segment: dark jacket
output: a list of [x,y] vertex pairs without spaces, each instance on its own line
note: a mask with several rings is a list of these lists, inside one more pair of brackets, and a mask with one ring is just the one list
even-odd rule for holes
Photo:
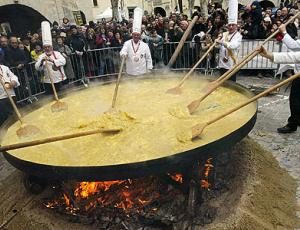
[[5,58],[7,63],[9,67],[15,67],[19,65],[20,64],[26,64],[31,61],[29,59],[28,61],[24,52],[18,48],[9,47],[6,51],[5,54]]
[[72,34],[72,35],[69,42],[70,47],[73,52],[77,51],[82,52],[86,50],[87,50],[87,44],[86,40],[83,36],[78,33],[76,34]]

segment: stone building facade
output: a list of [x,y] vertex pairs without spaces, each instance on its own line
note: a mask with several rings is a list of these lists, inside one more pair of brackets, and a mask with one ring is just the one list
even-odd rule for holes
[[[106,1],[102,0],[0,0],[0,30],[1,32],[10,30],[18,34],[23,34],[30,30],[37,30],[40,26],[40,21],[47,20],[51,22],[56,21],[61,24],[63,18],[66,17],[70,19],[70,21],[78,24],[96,20],[99,16],[102,13],[111,6],[111,1],[107,0]],[[178,0],[119,0],[119,10],[121,15],[128,17],[130,13],[132,13],[135,7],[140,7],[150,14],[154,14],[159,13],[163,16],[169,15],[171,11],[177,11],[176,7],[180,1]],[[192,10],[188,0],[182,0],[182,9],[188,16]],[[253,1],[246,0],[238,2],[244,5],[248,4]],[[200,6],[200,0],[195,0],[194,6]],[[279,5],[280,0],[274,0],[274,5]],[[226,1],[223,1],[223,5],[226,7]],[[221,0],[215,0],[216,2]]]

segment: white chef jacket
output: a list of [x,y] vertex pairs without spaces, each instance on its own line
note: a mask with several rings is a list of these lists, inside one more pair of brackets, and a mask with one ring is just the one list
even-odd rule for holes
[[[300,41],[299,39],[295,40],[288,34],[285,34],[282,41],[287,47],[289,50],[294,51],[300,51]],[[294,69],[296,73],[299,72],[300,72],[300,63],[296,63],[298,64],[295,64]]]
[[278,64],[282,63],[281,64],[298,63],[300,63],[300,53],[299,51],[297,52],[287,52],[283,53],[275,52],[273,54],[273,62]]
[[[63,66],[66,64],[66,60],[61,53],[56,51],[52,51],[52,53],[49,58],[55,62],[53,63],[49,61],[47,62],[50,72],[51,75],[53,79],[53,82],[56,83],[60,82],[66,79],[66,78]],[[45,60],[42,65],[42,60],[45,59],[46,55],[45,53],[44,53],[40,55],[35,65],[36,70],[42,71],[43,69],[45,75],[42,80],[42,82],[47,83],[51,83]],[[54,69],[53,70],[53,66],[54,65],[58,68]]]
[[[228,34],[228,32],[224,32],[221,41],[224,43],[220,45],[219,54],[219,65],[218,63],[219,68],[230,69],[234,66],[234,62],[233,60],[228,53],[228,50],[229,48],[237,59],[238,54],[238,50],[241,44],[242,39],[242,35],[237,31],[231,34]],[[223,60],[225,59],[229,60],[226,62]],[[226,36],[227,38],[225,42],[225,40]]]
[[140,40],[138,44],[134,44],[133,40],[131,39],[124,43],[123,47],[120,52],[120,56],[125,55],[127,56],[126,61],[126,70],[127,74],[134,75],[141,75],[146,73],[153,68],[151,55],[150,50],[147,44],[144,42]]
[[[0,78],[3,77],[2,80],[4,83],[7,82],[15,81],[18,84],[14,87],[18,87],[20,84],[16,75],[12,73],[8,67],[3,65],[0,65]],[[7,97],[7,95],[3,87],[2,88],[2,84],[0,84],[0,99],[8,98]],[[13,89],[7,89],[8,92],[11,96],[15,96],[15,93]]]

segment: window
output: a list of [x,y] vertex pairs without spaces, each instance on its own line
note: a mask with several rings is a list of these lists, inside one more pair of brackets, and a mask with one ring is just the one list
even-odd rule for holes
[[98,6],[98,0],[93,0],[94,7]]

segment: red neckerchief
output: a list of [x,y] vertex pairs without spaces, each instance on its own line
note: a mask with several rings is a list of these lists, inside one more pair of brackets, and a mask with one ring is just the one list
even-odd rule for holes
[[[62,80],[63,82],[63,78],[64,76],[61,70],[60,66],[58,67],[57,67],[60,73],[61,73]],[[54,51],[52,51],[53,57],[54,55],[55,61],[57,59]],[[53,64],[55,65],[54,62]]]

